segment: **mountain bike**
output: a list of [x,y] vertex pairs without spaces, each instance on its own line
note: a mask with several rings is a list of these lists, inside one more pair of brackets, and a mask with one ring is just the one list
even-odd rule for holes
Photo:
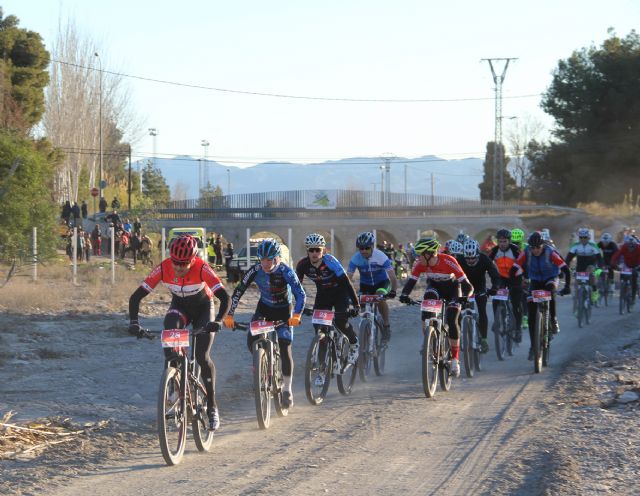
[[303,313],[312,315],[312,323],[316,329],[316,334],[312,340],[307,353],[305,372],[305,391],[308,401],[313,405],[320,405],[325,398],[329,388],[331,378],[335,376],[339,392],[343,395],[349,395],[355,382],[357,371],[357,364],[353,365],[348,362],[350,346],[348,338],[335,327],[335,312],[328,310],[308,310]]
[[450,372],[451,350],[448,334],[448,329],[443,316],[446,303],[444,300],[426,299],[422,301],[409,300],[409,305],[420,305],[421,311],[431,313],[435,316],[425,321],[426,328],[424,332],[423,345],[420,351],[422,368],[422,381],[424,394],[428,398],[434,397],[439,381],[442,391],[450,391],[452,376]]
[[590,276],[590,272],[576,272],[575,276],[577,288],[576,287],[575,306],[575,313],[578,323],[578,327],[582,329],[583,323],[589,324],[591,313],[591,287],[589,283]]
[[492,300],[497,302],[494,313],[494,323],[492,327],[494,334],[495,349],[498,360],[503,361],[506,355],[512,356],[515,339],[516,327],[516,322],[511,303],[508,288],[497,289],[496,295],[492,296]]
[[551,292],[544,290],[532,290],[529,298],[536,304],[536,308],[533,339],[534,373],[540,373],[543,366],[547,367],[549,363],[550,349],[550,314],[549,303],[551,300]]
[[475,296],[470,296],[461,313],[461,331],[462,335],[461,344],[461,350],[463,353],[464,364],[467,377],[472,378],[475,371],[481,371],[481,338],[478,329],[478,314],[475,302]]
[[234,329],[246,329],[254,337],[260,337],[252,345],[253,371],[253,385],[255,405],[259,429],[266,429],[270,427],[271,411],[271,401],[273,397],[276,414],[280,417],[287,417],[288,409],[283,404],[283,379],[281,357],[277,334],[277,328],[288,324],[285,320],[275,321],[257,320],[248,324],[236,322]]
[[160,334],[162,347],[173,349],[173,355],[165,360],[165,366],[160,385],[157,406],[157,422],[159,442],[162,454],[167,465],[176,465],[181,462],[186,445],[187,425],[191,424],[192,432],[197,449],[203,453],[210,450],[215,432],[208,430],[207,401],[207,393],[200,374],[200,369],[195,359],[195,347],[191,345],[191,352],[187,355],[186,348],[190,347],[190,342],[199,335],[208,333],[205,328],[195,330],[183,329],[173,329],[158,331],[141,330],[141,337],[154,339],[154,334]]
[[382,318],[378,311],[377,304],[384,299],[384,295],[360,295],[359,300],[360,305],[363,310],[361,314],[361,319],[359,327],[359,340],[360,352],[358,364],[358,370],[361,381],[366,382],[371,376],[372,365],[377,376],[381,376],[384,372],[385,363],[386,345],[382,347],[382,333],[383,325]]
[[620,271],[620,279],[619,302],[619,312],[622,316],[625,312],[630,313],[633,305],[634,304],[632,296],[632,282],[633,270],[626,267],[623,267]]

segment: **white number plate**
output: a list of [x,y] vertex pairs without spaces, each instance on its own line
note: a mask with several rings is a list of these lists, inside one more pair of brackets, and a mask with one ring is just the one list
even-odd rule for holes
[[161,343],[163,348],[189,347],[189,341],[190,331],[187,329],[171,329],[169,330],[163,330],[161,336]]
[[620,275],[629,276],[633,275],[632,274],[632,271],[624,270],[620,272]]
[[441,314],[443,301],[442,300],[426,299],[421,302],[421,310],[427,312],[434,313],[437,315]]
[[380,301],[384,298],[380,295],[361,295],[360,294],[359,299],[360,304],[376,303]]
[[533,290],[531,294],[532,298],[532,301],[537,302],[541,302],[550,301],[551,299],[551,292],[544,290]]
[[587,272],[576,272],[576,279],[580,281],[588,281],[590,276],[591,275]]
[[492,298],[493,300],[502,301],[507,301],[509,298],[509,290],[507,289],[498,289],[496,294]]
[[328,326],[332,325],[333,319],[335,314],[333,311],[325,310],[314,310],[312,320],[312,324],[324,325],[328,325]]
[[261,334],[265,334],[274,331],[275,329],[273,322],[267,321],[252,321],[250,325],[250,332],[252,336],[256,336]]

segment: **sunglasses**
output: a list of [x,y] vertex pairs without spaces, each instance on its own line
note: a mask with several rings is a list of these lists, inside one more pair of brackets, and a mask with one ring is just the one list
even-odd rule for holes
[[370,251],[371,249],[371,247],[363,247],[359,248],[359,251]]
[[307,251],[309,252],[318,253],[316,252],[320,252],[323,250],[320,248],[308,248]]
[[172,264],[175,266],[179,267],[183,267],[188,265],[192,262],[179,262],[172,260]]
[[579,239],[590,239],[590,237],[586,236],[580,236]]

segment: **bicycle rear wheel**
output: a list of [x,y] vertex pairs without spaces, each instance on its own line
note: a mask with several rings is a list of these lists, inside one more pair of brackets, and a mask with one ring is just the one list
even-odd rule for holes
[[370,378],[373,359],[373,355],[370,349],[372,344],[370,339],[371,333],[371,321],[367,319],[363,319],[360,325],[359,334],[360,352],[358,364],[358,370],[360,378],[362,382],[367,382]]
[[268,429],[270,422],[271,393],[269,386],[269,369],[268,358],[264,348],[260,347],[254,349],[253,358],[253,377],[254,397],[258,424],[260,429]]
[[476,343],[473,343],[473,322],[471,316],[464,316],[462,322],[462,348],[465,371],[468,378],[472,378],[474,374],[474,351],[473,347]]
[[351,394],[352,388],[356,378],[357,370],[357,364],[348,364],[348,358],[350,346],[348,339],[345,338],[340,340],[341,342],[341,349],[339,354],[340,370],[342,373],[337,375],[336,380],[339,392],[343,395],[347,395]]
[[288,416],[288,408],[283,405],[283,378],[280,354],[278,352],[274,354],[274,374],[271,380],[271,390],[273,397],[275,410],[278,417],[284,417]]
[[450,372],[451,350],[451,346],[448,337],[441,334],[440,340],[441,340],[441,354],[438,366],[439,380],[441,388],[445,392],[450,390],[452,380],[452,376]]
[[157,423],[160,446],[163,457],[167,465],[176,465],[180,463],[185,450],[187,430],[187,418],[185,410],[186,400],[181,384],[181,372],[176,368],[168,366],[163,373],[160,385],[157,407]]
[[385,362],[386,358],[386,346],[382,346],[382,329],[380,323],[376,318],[374,331],[375,349],[373,355],[373,362],[375,374],[378,376],[384,375]]
[[542,366],[542,336],[544,327],[543,318],[543,313],[538,309],[536,313],[536,319],[534,331],[533,351],[534,359],[534,373],[540,373]]
[[430,325],[425,332],[423,343],[423,347],[421,351],[422,367],[422,376],[423,390],[427,398],[432,398],[435,394],[438,378],[437,374],[438,368],[438,342],[435,329]]
[[505,328],[505,321],[506,319],[505,314],[506,310],[504,304],[498,304],[495,314],[495,320],[493,328],[494,334],[494,343],[497,357],[499,361],[503,361],[505,356],[506,349]]
[[[332,361],[327,338],[322,334],[317,332],[310,345],[307,355],[305,371],[305,391],[308,401],[313,405],[318,405],[322,403],[327,393],[330,384]],[[322,341],[325,345],[324,357],[320,353],[320,345]]]
[[207,395],[206,390],[200,379],[200,375],[198,372],[196,381],[192,385],[192,399],[195,409],[195,413],[192,418],[192,432],[197,449],[202,452],[209,451],[213,442],[214,435],[214,431],[210,431],[208,427],[207,404]]

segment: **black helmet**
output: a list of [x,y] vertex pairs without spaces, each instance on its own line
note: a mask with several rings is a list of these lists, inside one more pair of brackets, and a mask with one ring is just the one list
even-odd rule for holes
[[501,238],[511,240],[511,231],[507,229],[502,228],[497,231],[496,236],[499,240]]
[[536,231],[532,233],[531,234],[528,239],[528,245],[531,247],[538,247],[543,246],[544,242],[541,232]]

